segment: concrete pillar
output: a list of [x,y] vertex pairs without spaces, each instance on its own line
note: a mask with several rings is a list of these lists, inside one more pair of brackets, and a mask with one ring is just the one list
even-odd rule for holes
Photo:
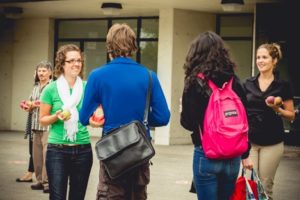
[[13,36],[14,26],[14,21],[9,19],[0,19],[0,92],[1,96],[0,101],[0,130],[10,130],[11,116],[12,96],[12,86],[11,88],[12,80],[12,72],[13,56],[12,58],[13,50],[13,45],[12,45],[14,40]]
[[[170,8],[160,10],[159,31],[158,54],[158,61],[157,74],[159,79],[167,101],[169,108],[171,107],[171,100],[172,68],[173,62],[172,58],[173,50],[173,40],[174,18],[174,9]],[[155,129],[154,138],[155,144],[169,145],[170,141],[170,123],[164,127],[160,127]],[[172,115],[171,118],[172,120]]]
[[[11,117],[10,130],[24,130],[26,123],[26,118],[27,114],[19,108],[19,104],[21,100],[28,98],[31,93],[33,86],[33,75],[35,67],[41,60],[53,60],[53,53],[51,47],[53,47],[53,26],[50,19],[21,19],[16,21],[14,33],[13,51],[13,63],[11,67],[13,76],[12,77],[12,101],[11,108],[6,108],[11,110]],[[10,69],[9,67],[6,69]]]

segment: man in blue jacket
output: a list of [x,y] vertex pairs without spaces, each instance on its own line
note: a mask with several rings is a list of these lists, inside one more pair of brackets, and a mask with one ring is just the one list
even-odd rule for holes
[[[111,62],[92,71],[88,79],[85,91],[83,103],[80,113],[80,120],[83,125],[90,125],[98,128],[101,124],[93,120],[91,117],[98,106],[101,105],[104,111],[105,121],[103,128],[103,135],[106,135],[108,131],[135,120],[142,122],[143,118],[149,79],[148,69],[144,66],[137,63],[130,58],[137,50],[136,36],[133,30],[127,24],[114,24],[109,30],[106,40],[106,46]],[[101,162],[100,163],[100,170],[98,190],[97,195],[97,199],[137,199],[142,200],[147,199],[147,185],[150,179],[149,163],[141,166],[133,173],[119,180],[112,180],[110,179]],[[165,97],[158,79],[155,73],[151,71],[152,81],[151,89],[150,108],[148,118],[148,123],[150,127],[155,127],[167,125],[170,117],[170,112],[167,105]],[[148,136],[150,140],[149,128],[148,130]]]

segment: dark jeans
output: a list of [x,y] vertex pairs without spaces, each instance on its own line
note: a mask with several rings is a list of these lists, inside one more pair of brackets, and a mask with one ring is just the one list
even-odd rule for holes
[[66,146],[54,144],[48,144],[47,150],[46,163],[49,184],[50,194],[50,200],[65,200],[66,196],[68,181],[69,179],[69,189],[68,200],[84,200],[85,195],[89,177],[93,161],[92,149],[90,144],[81,145],[75,146]]
[[235,184],[239,171],[241,158],[239,157],[231,159],[218,160],[208,159],[205,155],[203,151],[202,147],[195,147],[194,152],[193,166],[194,182],[197,194],[198,199],[203,200],[229,200],[232,193],[234,189]]

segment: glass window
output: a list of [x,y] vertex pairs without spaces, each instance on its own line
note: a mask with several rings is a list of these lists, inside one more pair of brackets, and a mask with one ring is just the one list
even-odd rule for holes
[[65,21],[61,21],[59,22],[58,35],[59,38],[97,38],[106,37],[107,25],[107,21],[105,20],[69,20]]
[[253,38],[253,15],[247,14],[244,15],[240,14],[232,14],[228,15],[218,15],[219,24],[218,22],[219,28],[219,34],[225,41],[229,47],[230,53],[233,60],[237,65],[236,72],[240,79],[243,80],[251,76],[252,70],[252,50],[253,42],[252,44]]
[[58,48],[64,45],[71,44],[73,44],[79,47],[80,47],[80,42],[70,41],[66,42],[58,42]]
[[157,70],[157,61],[158,47],[158,43],[156,42],[140,42],[141,61],[141,64],[145,65],[147,67],[152,70],[156,72]]
[[253,18],[252,14],[251,16],[246,15],[244,16],[221,16],[220,19],[220,35],[223,37],[252,37],[253,33],[253,27],[252,29],[253,22]]
[[159,20],[157,19],[146,19],[142,20],[141,34],[141,38],[158,38],[158,26],[159,28],[158,24]]
[[107,61],[107,55],[106,51],[105,42],[85,42],[84,45],[85,64],[84,74],[85,78],[87,78],[90,72],[94,69],[106,63]]
[[159,21],[158,17],[149,18],[151,17],[137,17],[135,18],[131,17],[129,18],[119,18],[97,19],[81,19],[83,20],[75,19],[64,19],[56,20],[57,28],[56,43],[58,48],[62,45],[71,43],[77,45],[84,52],[85,58],[85,66],[84,73],[86,78],[93,69],[108,62],[106,49],[105,45],[106,37],[109,28],[108,25],[119,23],[126,23],[134,30],[137,36],[137,40],[140,50],[133,54],[132,58],[143,64],[156,72],[157,67],[158,39],[158,25]]
[[247,78],[251,76],[252,47],[252,41],[247,41],[243,40],[239,41],[233,40],[234,41],[228,40],[226,40],[226,42],[230,49],[231,58],[233,59],[237,66],[236,71],[237,74],[241,80],[245,80]]

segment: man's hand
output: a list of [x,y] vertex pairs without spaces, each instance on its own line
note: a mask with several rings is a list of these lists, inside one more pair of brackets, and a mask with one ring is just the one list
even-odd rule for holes
[[102,121],[95,121],[92,115],[89,119],[89,123],[91,127],[96,128],[102,127],[105,121],[105,120],[104,117]]
[[89,119],[89,124],[94,128],[102,127],[105,121],[104,115],[104,111],[101,105],[99,105],[93,114]]
[[21,109],[27,112],[31,112],[33,108],[32,105],[34,104],[30,101],[23,100],[20,104]]

